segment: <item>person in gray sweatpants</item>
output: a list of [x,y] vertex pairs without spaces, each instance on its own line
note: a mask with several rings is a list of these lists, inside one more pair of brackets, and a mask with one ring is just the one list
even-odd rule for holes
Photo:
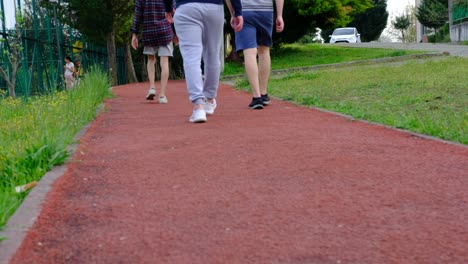
[[[166,8],[166,19],[175,25],[176,33],[179,39],[179,45],[184,63],[184,69],[188,93],[190,101],[194,104],[193,112],[188,121],[194,123],[202,123],[207,121],[206,114],[213,114],[217,104],[215,99],[217,95],[221,67],[221,63],[219,57],[221,50],[224,19],[224,12],[222,0],[176,0],[176,11],[172,9],[172,5],[170,0],[165,0]],[[235,11],[232,25],[235,31],[241,30],[243,25],[242,10],[240,0],[233,0],[232,5]],[[202,77],[201,64],[202,58],[204,63],[204,81]]]

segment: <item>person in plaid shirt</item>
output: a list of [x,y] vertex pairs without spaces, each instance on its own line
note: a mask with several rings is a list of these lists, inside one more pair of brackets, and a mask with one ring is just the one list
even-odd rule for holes
[[148,75],[150,86],[146,99],[153,100],[156,95],[155,80],[155,74],[156,52],[160,58],[161,74],[161,90],[158,99],[160,104],[164,104],[168,102],[166,95],[166,91],[169,74],[169,57],[173,57],[173,46],[172,42],[174,35],[171,24],[165,19],[165,5],[163,0],[135,0],[135,9],[131,31],[132,31],[132,47],[136,50],[139,44],[138,34],[140,33],[140,28],[142,28],[142,32],[140,39],[144,46],[143,54],[146,54],[148,58],[147,67]]

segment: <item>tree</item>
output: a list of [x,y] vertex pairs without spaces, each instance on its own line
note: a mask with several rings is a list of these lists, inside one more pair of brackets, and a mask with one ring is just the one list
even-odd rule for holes
[[[17,74],[21,60],[21,52],[23,48],[22,41],[22,32],[20,24],[22,23],[21,16],[17,14],[17,22],[15,25],[15,30],[11,33],[3,38],[0,39],[0,41],[5,42],[6,40],[6,44],[9,49],[6,49],[3,57],[7,57],[6,63],[6,67],[0,63],[0,74],[4,79],[7,85],[10,97],[16,98],[16,89],[15,91],[16,84]],[[8,67],[10,70],[9,72]]]
[[387,11],[387,0],[374,0],[374,6],[368,9],[362,13],[356,15],[353,20],[348,26],[352,27],[356,27],[361,34],[361,40],[367,42],[377,40],[380,36],[387,25],[387,21],[389,15]]
[[410,17],[406,14],[402,14],[404,15],[399,16],[398,15],[392,23],[392,24],[395,29],[399,30],[401,34],[401,38],[404,43],[405,41],[405,33],[406,31],[409,27],[411,23]]
[[354,16],[365,11],[372,6],[373,0],[334,0],[324,1],[302,0],[291,0],[284,8],[283,15],[286,26],[285,31],[280,34],[274,34],[274,41],[277,43],[290,43],[296,41],[305,34],[318,27],[322,29],[331,29],[348,25],[352,20]]
[[425,26],[429,28],[433,28],[437,33],[437,30],[446,24],[449,18],[448,15],[448,0],[422,0],[421,4],[417,8],[416,16],[420,23]]
[[[70,0],[70,9],[76,12],[76,28],[95,42],[102,42],[104,35],[107,47],[108,57],[109,73],[111,85],[117,85],[117,79],[116,40],[118,30],[130,20],[133,14],[133,5],[127,0]],[[128,44],[128,33],[126,43]]]
[[[106,44],[107,48],[108,56],[109,78],[112,86],[117,84],[117,69],[116,50],[117,44],[124,44],[115,42],[119,37],[118,33],[123,31],[121,26],[126,25],[133,15],[133,3],[126,0],[62,0],[59,7],[60,19],[64,22],[71,25],[85,35],[92,41],[99,44]],[[49,0],[41,0],[44,6],[51,7]],[[125,43],[129,43],[127,34],[127,39]]]

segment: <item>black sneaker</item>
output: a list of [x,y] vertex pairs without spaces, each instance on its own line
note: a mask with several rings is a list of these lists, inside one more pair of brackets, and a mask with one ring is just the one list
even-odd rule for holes
[[269,94],[264,94],[266,95],[261,95],[261,98],[263,102],[264,107],[265,106],[270,104],[270,99],[268,95]]
[[263,99],[262,101],[261,97],[256,97],[255,99],[255,97],[251,100],[253,101],[249,104],[249,108],[252,109],[263,109]]

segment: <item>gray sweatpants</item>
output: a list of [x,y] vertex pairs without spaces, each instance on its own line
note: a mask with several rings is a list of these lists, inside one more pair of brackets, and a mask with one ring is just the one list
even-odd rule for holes
[[[207,3],[187,3],[178,7],[174,16],[174,22],[177,35],[179,39],[180,50],[183,58],[185,76],[189,98],[194,104],[204,104],[205,98],[215,98],[217,93],[221,68],[220,56],[222,35],[224,19],[224,10],[222,5]],[[201,63],[202,57],[204,62],[204,83],[201,72]]]

